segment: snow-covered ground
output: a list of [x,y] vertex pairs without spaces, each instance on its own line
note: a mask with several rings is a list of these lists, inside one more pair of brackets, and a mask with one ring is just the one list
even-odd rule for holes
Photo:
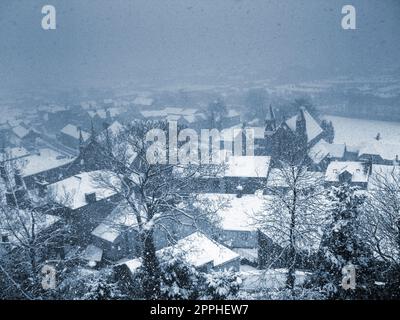
[[382,140],[381,141],[386,144],[400,144],[400,122],[393,122],[372,120],[358,119],[334,116],[325,116],[324,118],[333,123],[335,131],[335,143],[345,143],[352,146],[357,146],[372,142],[379,132]]

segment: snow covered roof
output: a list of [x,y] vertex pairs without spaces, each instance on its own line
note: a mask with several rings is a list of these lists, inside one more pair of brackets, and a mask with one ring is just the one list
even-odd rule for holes
[[29,176],[55,168],[70,163],[76,159],[74,158],[67,157],[51,149],[44,148],[39,150],[37,153],[26,156],[18,160],[18,164],[21,168],[21,172],[24,177]]
[[343,158],[346,149],[346,145],[344,144],[330,144],[326,142],[326,141],[322,139],[315,145],[310,149],[309,154],[310,157],[313,162],[317,164],[321,162],[325,157],[338,158]]
[[377,155],[381,156],[382,159],[387,160],[394,160],[397,158],[395,157],[400,158],[400,144],[388,144],[378,141],[374,141],[369,143],[365,143],[360,149],[359,153],[359,157],[360,157],[364,155]]
[[[62,127],[61,132],[78,140],[80,136],[80,131],[78,127],[74,125],[70,124],[67,124],[63,129]],[[83,140],[85,141],[89,139],[90,138],[90,134],[82,130],[81,129]]]
[[[317,122],[309,113],[306,109],[303,109],[306,125],[306,134],[307,132],[308,142],[309,142],[315,138],[323,132],[322,128],[320,126]],[[286,123],[288,126],[292,131],[296,131],[296,123],[298,115],[295,116],[287,120]]]
[[227,163],[227,167],[223,176],[230,177],[267,177],[269,169],[271,158],[270,156],[229,156]]
[[12,128],[13,133],[19,138],[23,138],[29,134],[30,130],[27,129],[19,125],[17,126]]
[[[162,256],[165,254],[179,255],[183,254],[182,258],[188,263],[195,267],[201,267],[209,263],[216,267],[224,264],[239,258],[238,254],[228,248],[217,242],[208,238],[207,236],[200,232],[196,232],[180,240],[174,245],[157,251],[157,255]],[[141,260],[138,258],[124,262],[124,263],[129,269],[133,274],[137,268],[141,266]]]
[[100,248],[91,244],[92,245],[88,245],[82,254],[82,258],[88,261],[93,262],[100,262],[102,259],[103,254],[103,250]]
[[89,194],[95,193],[95,200],[97,201],[108,198],[116,194],[116,191],[109,188],[102,187],[98,185],[95,180],[96,176],[101,175],[109,178],[111,183],[115,183],[116,187],[119,181],[114,174],[108,171],[102,171],[98,170],[89,172],[81,173],[49,185],[48,188],[50,195],[53,196],[55,201],[73,210],[80,208],[88,204],[86,197]]
[[129,205],[125,202],[121,202],[111,213],[111,214],[104,219],[101,224],[100,224],[92,231],[92,235],[109,242],[113,243],[119,236],[122,232],[128,228],[133,228],[137,226],[137,220],[135,215]]
[[255,215],[261,212],[266,202],[272,200],[273,197],[259,194],[245,195],[239,198],[238,198],[236,194],[224,194],[213,193],[209,194],[202,194],[198,196],[200,202],[195,204],[195,206],[202,206],[206,204],[210,206],[216,213],[219,219],[220,227],[225,230],[244,231],[256,231],[258,228],[257,224],[254,219],[254,215]]
[[332,161],[328,166],[325,176],[325,181],[332,182],[339,182],[339,177],[342,173],[346,172],[350,173],[352,176],[351,182],[368,182],[368,172],[366,172],[364,164],[361,162],[352,162]]
[[0,156],[0,161],[6,161],[15,159],[27,156],[30,154],[24,147],[14,147],[12,148],[6,148],[4,153],[1,153]]

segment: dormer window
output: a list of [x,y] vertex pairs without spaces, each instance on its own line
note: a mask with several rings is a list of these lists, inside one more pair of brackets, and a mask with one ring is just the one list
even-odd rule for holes
[[96,193],[94,192],[90,193],[86,193],[85,195],[85,199],[88,204],[96,202]]
[[7,235],[2,235],[1,238],[1,242],[4,243],[9,243],[9,236]]

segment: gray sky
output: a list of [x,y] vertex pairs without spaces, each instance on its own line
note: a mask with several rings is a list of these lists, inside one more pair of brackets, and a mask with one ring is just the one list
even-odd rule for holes
[[[198,73],[213,74],[231,74],[264,70],[266,77],[278,75],[293,65],[312,69],[322,74],[368,72],[372,75],[383,68],[400,67],[400,0],[394,0],[213,0],[0,0],[0,89],[48,86],[112,85],[126,80],[151,79],[171,77],[178,80],[185,75]],[[57,31],[45,31],[41,29],[41,7],[45,4],[53,4],[57,10]],[[345,31],[341,29],[341,9],[344,4],[353,4],[357,10],[357,30]]]

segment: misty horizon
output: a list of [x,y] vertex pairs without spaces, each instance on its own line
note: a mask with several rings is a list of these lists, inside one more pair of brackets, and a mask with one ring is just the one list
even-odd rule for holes
[[400,50],[399,34],[392,31],[400,29],[400,3],[396,1],[351,1],[357,10],[357,30],[342,30],[340,23],[342,18],[341,9],[346,3],[340,0],[326,2],[316,1],[260,1],[237,0],[203,1],[130,1],[51,1],[57,10],[57,30],[44,31],[40,25],[43,1],[2,1],[0,5],[0,36],[1,40],[0,61],[1,91],[36,88],[41,89],[60,87],[106,87],[128,82],[149,84],[186,82],[201,78],[210,83],[239,76],[245,80],[255,77],[266,79],[286,79],[292,81],[337,76],[370,76],[387,72],[398,73]]

